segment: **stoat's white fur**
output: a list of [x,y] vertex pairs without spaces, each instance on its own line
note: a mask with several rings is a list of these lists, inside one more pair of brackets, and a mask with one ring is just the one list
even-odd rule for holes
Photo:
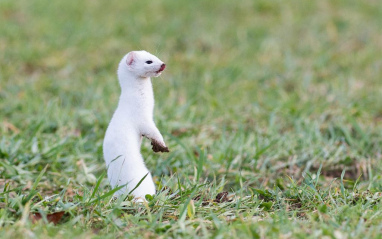
[[121,88],[121,94],[117,108],[107,129],[103,144],[103,149],[104,157],[108,171],[108,176],[110,183],[113,188],[118,186],[127,185],[120,190],[116,192],[116,196],[128,193],[135,188],[139,181],[147,174],[147,176],[138,187],[131,193],[137,198],[144,199],[146,194],[155,194],[155,186],[151,175],[145,165],[140,151],[142,135],[152,140],[153,150],[156,152],[160,151],[164,152],[168,152],[166,145],[160,132],[157,128],[153,120],[154,96],[150,77],[154,77],[159,76],[166,66],[162,61],[155,56],[145,51],[133,51],[124,56],[119,64],[118,71],[118,77]]

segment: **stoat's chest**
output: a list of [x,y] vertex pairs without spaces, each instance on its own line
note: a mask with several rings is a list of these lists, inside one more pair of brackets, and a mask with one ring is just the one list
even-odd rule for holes
[[117,111],[121,111],[119,112],[122,117],[127,117],[136,121],[145,120],[153,117],[154,97],[152,88],[151,84],[140,85],[128,90],[122,91]]

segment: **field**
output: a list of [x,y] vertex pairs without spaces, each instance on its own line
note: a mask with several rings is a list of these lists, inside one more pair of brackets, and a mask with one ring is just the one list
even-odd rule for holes
[[[379,0],[291,1],[272,0],[148,1],[95,1],[1,0],[0,5],[0,238],[298,238],[382,238],[382,4]],[[130,200],[113,200],[102,155],[103,136],[118,101],[120,91],[116,75],[117,64],[128,51],[144,49],[156,55],[168,64],[161,77],[153,79],[156,103],[155,120],[171,152],[164,154],[152,153],[148,139],[142,144],[142,154],[157,183],[158,194],[139,205]]]

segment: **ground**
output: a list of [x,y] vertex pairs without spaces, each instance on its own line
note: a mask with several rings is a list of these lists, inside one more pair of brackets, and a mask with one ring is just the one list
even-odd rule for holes
[[[377,0],[296,1],[267,0],[153,1],[95,1],[1,0],[0,8],[0,238],[112,238],[349,238],[380,238],[382,230],[381,180],[382,164],[382,17],[382,4]],[[155,120],[171,152],[159,154],[152,152],[149,140],[144,141],[142,153],[157,185],[158,193],[143,204],[137,204],[128,199],[112,200],[112,190],[108,185],[102,154],[103,136],[119,97],[116,68],[123,55],[129,50],[147,50],[166,62],[167,68],[161,77],[153,80],[156,101]]]

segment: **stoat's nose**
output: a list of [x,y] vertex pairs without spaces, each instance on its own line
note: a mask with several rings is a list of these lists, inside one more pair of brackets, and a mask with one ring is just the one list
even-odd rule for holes
[[160,68],[159,71],[163,71],[165,69],[166,65],[166,64],[163,63]]

